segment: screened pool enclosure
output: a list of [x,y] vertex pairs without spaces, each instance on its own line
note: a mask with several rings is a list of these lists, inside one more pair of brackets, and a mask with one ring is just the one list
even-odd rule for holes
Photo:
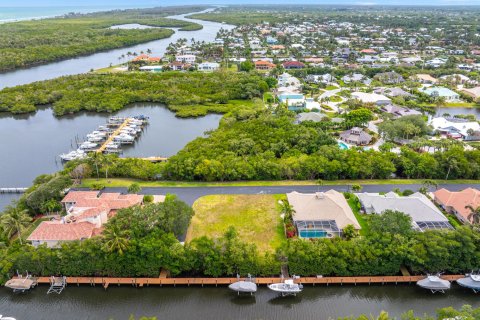
[[300,238],[330,238],[336,236],[341,236],[342,232],[338,227],[335,220],[302,220],[294,222],[297,228],[298,234]]

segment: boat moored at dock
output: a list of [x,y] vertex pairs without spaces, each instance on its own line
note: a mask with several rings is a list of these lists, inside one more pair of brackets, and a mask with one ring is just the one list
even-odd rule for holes
[[434,293],[438,292],[445,293],[445,290],[449,290],[451,287],[451,283],[447,280],[441,279],[439,274],[437,275],[429,275],[425,278],[418,281],[417,280],[417,285],[425,289],[427,289]]
[[285,282],[269,284],[268,287],[270,290],[281,293],[283,295],[281,296],[288,295],[295,295],[303,290],[303,286],[304,285],[295,283],[292,279],[288,279],[284,281]]
[[457,279],[456,282],[461,286],[467,288],[472,289],[475,293],[480,292],[480,275],[476,274],[470,274],[463,278]]
[[8,280],[5,284],[5,287],[9,288],[13,290],[13,292],[25,292],[33,288],[37,285],[37,280],[29,275],[27,273],[27,277],[23,277],[19,276],[19,277]]

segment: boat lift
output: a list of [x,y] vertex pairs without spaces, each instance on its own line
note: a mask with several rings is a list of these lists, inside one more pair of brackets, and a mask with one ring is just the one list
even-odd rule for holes
[[55,278],[57,277],[52,276],[50,279],[50,283],[51,285],[47,292],[47,294],[54,293],[60,294],[65,288],[67,283],[66,280],[66,276],[60,277]]

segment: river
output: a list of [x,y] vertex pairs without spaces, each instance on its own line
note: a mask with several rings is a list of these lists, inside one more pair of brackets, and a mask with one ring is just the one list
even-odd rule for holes
[[[197,41],[213,41],[216,37],[217,32],[221,29],[230,29],[235,26],[230,25],[185,18],[188,14],[170,16],[169,18],[194,22],[198,23],[203,25],[203,29],[195,31],[181,31],[177,29],[175,33],[169,38],[153,41],[126,48],[116,49],[89,55],[47,64],[0,74],[0,89],[33,82],[38,81],[56,78],[61,76],[85,73],[93,69],[97,69],[109,66],[111,64],[118,64],[120,56],[124,55],[128,52],[136,52],[152,50],[152,56],[163,56],[169,43],[176,41],[181,38],[185,38],[189,40],[193,38]],[[208,9],[203,12],[209,11],[214,9]]]
[[0,312],[5,316],[12,316],[19,320],[85,320],[89,319],[102,320],[112,319],[117,320],[127,320],[130,315],[141,316],[155,316],[159,319],[207,319],[211,320],[244,319],[289,319],[306,320],[314,319],[323,320],[345,316],[364,314],[377,314],[382,310],[387,310],[391,315],[398,316],[408,310],[414,310],[417,315],[430,314],[434,315],[437,309],[448,306],[459,308],[466,303],[479,308],[480,302],[474,293],[456,286],[445,294],[433,294],[413,285],[363,286],[326,286],[306,287],[302,293],[296,297],[281,297],[264,287],[260,288],[255,296],[238,296],[225,287],[176,287],[152,287],[135,289],[127,286],[121,287],[109,287],[106,291],[99,286],[93,288],[88,286],[78,287],[71,285],[61,294],[46,295],[47,286],[40,286],[25,294],[14,294],[5,288],[0,288]]
[[[15,116],[0,113],[0,136],[2,141],[0,151],[0,187],[28,187],[36,176],[43,173],[51,173],[61,169],[61,164],[58,160],[58,155],[72,149],[76,137],[83,137],[105,121],[109,115],[96,113],[82,113],[71,116],[54,117],[50,109],[40,109],[34,114]],[[90,70],[105,67],[111,63],[116,64],[120,55],[137,51],[152,49],[152,55],[163,55],[168,44],[181,38],[194,39],[198,41],[213,41],[221,28],[230,29],[234,26],[185,18],[187,14],[170,16],[175,19],[197,22],[203,25],[203,29],[195,31],[177,31],[169,38],[153,41],[127,48],[117,49],[53,63],[0,74],[0,88],[13,86],[68,75],[84,73]],[[117,113],[124,116],[142,114],[150,116],[151,123],[132,148],[125,148],[124,156],[170,156],[174,154],[195,138],[202,135],[204,131],[217,128],[221,116],[211,115],[196,119],[180,119],[162,106],[151,104],[136,104]],[[14,195],[0,195],[0,210],[18,196]]]

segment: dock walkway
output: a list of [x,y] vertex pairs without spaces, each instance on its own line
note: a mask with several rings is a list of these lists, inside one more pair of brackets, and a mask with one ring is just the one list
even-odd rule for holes
[[96,151],[98,153],[103,153],[105,150],[108,144],[112,142],[114,138],[120,134],[121,130],[127,126],[130,122],[131,120],[130,118],[126,118],[120,126],[114,131],[112,133],[107,139]]
[[29,188],[0,188],[0,193],[24,193]]
[[[89,285],[93,286],[102,285],[105,289],[112,285],[130,285],[135,287],[154,286],[174,286],[178,285],[187,286],[193,285],[200,286],[216,286],[220,285],[225,286],[238,281],[238,278],[157,278],[127,278],[105,277],[66,277],[66,284]],[[306,285],[327,285],[334,284],[338,285],[349,284],[385,284],[414,283],[424,278],[424,275],[416,276],[382,276],[340,277],[303,277],[297,278],[293,281]],[[266,285],[283,281],[279,277],[257,277],[255,282],[259,285]],[[453,281],[465,276],[463,275],[443,275],[442,279]],[[51,284],[51,277],[40,277],[36,279],[39,284]],[[242,281],[247,278],[241,278]]]

